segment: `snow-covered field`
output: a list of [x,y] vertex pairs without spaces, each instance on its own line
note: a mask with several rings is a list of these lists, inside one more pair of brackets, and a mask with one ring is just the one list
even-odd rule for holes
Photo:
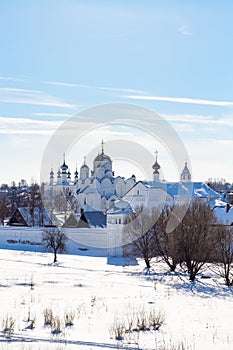
[[[154,262],[152,271],[150,275],[145,274],[143,262],[124,266],[124,261],[119,259],[98,257],[67,255],[59,255],[59,262],[56,266],[52,264],[52,254],[46,253],[1,250],[0,259],[0,299],[1,303],[0,322],[1,331],[0,336],[0,349],[46,350],[81,349],[85,350],[110,349],[152,349],[229,350],[233,348],[233,328],[232,324],[233,304],[233,297],[231,288],[224,286],[223,280],[208,271],[204,272],[213,278],[199,278],[193,285],[189,282],[187,276],[167,273],[167,267],[161,263]],[[152,328],[142,331],[133,331],[124,333],[123,340],[116,340],[113,330],[117,328],[117,324],[122,325],[129,329],[129,322],[135,323],[138,316],[147,318],[150,312],[160,316],[164,315],[164,322],[158,331]],[[58,316],[61,323],[61,332],[52,332],[51,326],[44,324],[44,312],[46,308],[52,308],[54,318]],[[2,322],[12,317],[15,321],[14,332],[9,336],[2,331]],[[75,314],[73,325],[65,326],[64,321],[64,313]],[[31,330],[28,319],[36,321]]]

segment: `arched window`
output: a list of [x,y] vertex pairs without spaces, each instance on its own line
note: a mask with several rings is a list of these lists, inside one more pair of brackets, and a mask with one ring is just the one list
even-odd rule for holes
[[121,218],[119,218],[119,224],[121,224]]

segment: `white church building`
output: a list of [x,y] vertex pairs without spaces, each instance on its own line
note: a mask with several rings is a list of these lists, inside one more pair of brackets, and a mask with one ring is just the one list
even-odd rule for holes
[[64,157],[63,163],[58,170],[56,178],[53,169],[51,169],[49,185],[47,187],[51,194],[51,188],[55,193],[64,192],[67,196],[68,201],[70,196],[76,203],[76,214],[78,219],[82,213],[89,213],[89,217],[96,218],[96,223],[93,218],[89,223],[90,227],[103,227],[103,216],[102,214],[101,225],[98,221],[101,215],[93,215],[93,212],[102,213],[106,216],[105,224],[107,228],[113,225],[124,225],[127,221],[127,215],[135,211],[136,208],[142,206],[151,209],[165,204],[171,206],[178,203],[182,204],[189,196],[192,199],[201,199],[214,207],[216,200],[219,200],[220,195],[211,188],[205,182],[192,182],[192,177],[186,161],[178,182],[168,182],[160,180],[160,166],[158,162],[158,152],[156,151],[155,163],[152,165],[153,173],[153,181],[137,181],[134,175],[127,179],[119,176],[115,177],[112,167],[113,163],[110,157],[104,151],[104,143],[102,140],[101,147],[101,152],[97,155],[93,161],[93,167],[91,170],[84,159],[84,164],[80,167],[80,177],[76,167],[73,179],[71,179],[71,174]]
[[112,161],[110,157],[104,153],[104,144],[102,140],[102,151],[97,155],[93,161],[93,169],[91,170],[86,163],[86,159],[80,169],[80,177],[76,167],[73,180],[71,179],[71,175],[69,168],[64,159],[63,163],[58,170],[56,180],[54,174],[53,169],[51,169],[49,187],[54,189],[56,191],[65,191],[66,193],[70,192],[76,198],[77,204],[77,208],[87,211],[99,211],[106,212],[107,209],[111,207],[112,203],[121,198],[137,183],[134,175],[130,178],[126,179],[119,176],[115,177],[112,168]]

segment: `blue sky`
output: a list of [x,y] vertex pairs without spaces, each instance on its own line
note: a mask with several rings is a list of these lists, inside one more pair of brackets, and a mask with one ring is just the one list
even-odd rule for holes
[[[183,141],[189,154],[194,180],[206,180],[211,177],[222,178],[232,182],[233,110],[233,73],[232,66],[233,44],[233,24],[232,20],[233,6],[232,1],[132,1],[125,1],[32,0],[28,1],[0,0],[0,41],[1,47],[0,66],[0,141],[2,166],[0,178],[0,182],[18,181],[22,178],[39,181],[41,160],[47,144],[52,134],[63,122],[76,113],[96,105],[115,102],[137,104],[153,110],[168,120]],[[151,153],[158,147],[160,164],[165,170],[164,177],[168,180],[176,180],[177,175],[168,166],[169,160],[161,145],[148,144]],[[106,128],[96,134],[94,142],[99,143],[102,138],[106,140],[111,139],[114,131],[110,128]],[[116,169],[118,174],[128,175],[127,165],[124,169]],[[70,160],[77,162],[79,167],[80,158],[75,156]],[[84,156],[86,151],[83,143],[80,152]],[[71,164],[71,170],[74,171],[75,164]],[[53,164],[55,169],[59,164]]]

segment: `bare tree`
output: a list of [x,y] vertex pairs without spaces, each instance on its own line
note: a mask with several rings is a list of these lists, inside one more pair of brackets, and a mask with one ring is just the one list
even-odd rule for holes
[[154,246],[156,252],[168,266],[173,273],[176,269],[176,267],[180,261],[180,250],[178,245],[177,232],[175,231],[168,233],[166,229],[167,223],[171,215],[171,208],[165,207],[160,214],[158,219],[153,226],[154,240],[155,248]]
[[[28,206],[29,206],[32,219],[32,226],[36,225],[35,224],[35,208],[39,208],[40,210],[40,214],[42,213],[43,213],[43,205],[41,197],[40,188],[40,186],[36,183],[32,183],[29,188],[28,199]],[[39,223],[42,227],[43,223],[43,216],[41,219],[41,215],[40,215],[39,222]]]
[[0,197],[0,221],[1,225],[4,225],[4,222],[7,216],[8,214],[9,216],[9,211],[7,203],[7,195],[6,193],[2,193]]
[[218,253],[217,258],[219,263],[220,261],[220,264],[216,264],[217,268],[217,272],[215,268],[215,271],[222,277],[223,277],[227,286],[232,286],[233,284],[233,266],[232,268],[233,260],[233,236],[232,227],[218,226],[217,229],[217,251]]
[[53,195],[53,202],[54,208],[57,212],[65,214],[64,215],[64,222],[66,219],[68,208],[68,202],[65,195],[63,191],[59,191],[61,192],[55,192]]
[[185,216],[179,226],[173,231],[177,236],[179,248],[179,255],[181,258],[181,267],[189,272],[189,277],[191,281],[195,280],[196,276],[201,270],[205,263],[209,262],[212,260],[216,246],[216,240],[215,229],[212,225],[217,221],[210,207],[201,201],[195,200],[191,204],[187,211]]
[[127,236],[129,243],[127,246],[127,254],[130,255],[138,256],[143,258],[145,262],[147,270],[149,270],[151,266],[150,261],[155,255],[153,242],[154,238],[153,228],[154,220],[153,216],[149,214],[147,210],[143,208],[140,208],[137,214],[133,214],[130,219],[130,223],[125,226],[124,231]]
[[62,253],[66,251],[66,245],[67,237],[62,231],[60,228],[50,228],[48,229],[47,229],[43,232],[42,243],[46,248],[53,251],[54,255],[54,263],[57,262],[57,254],[58,252]]

